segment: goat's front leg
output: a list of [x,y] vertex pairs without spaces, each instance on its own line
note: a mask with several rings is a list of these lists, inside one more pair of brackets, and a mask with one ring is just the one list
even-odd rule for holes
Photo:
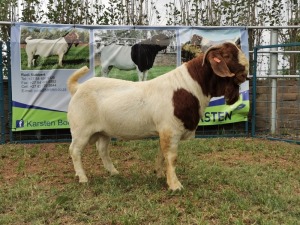
[[176,174],[175,169],[175,165],[177,157],[177,150],[179,139],[174,136],[172,136],[171,132],[163,132],[159,134],[160,138],[160,147],[165,159],[167,168],[167,183],[169,187],[169,189],[173,190],[173,191],[182,189],[183,187],[181,183],[179,181]]
[[106,170],[107,169],[110,173],[111,175],[115,175],[119,174],[119,173],[114,166],[111,160],[108,147],[110,141],[110,137],[104,136],[100,136],[97,142],[96,141],[96,146],[103,163]]
[[148,70],[147,70],[143,72],[143,76],[142,81],[146,81],[147,79],[148,74]]
[[63,58],[64,54],[59,54],[59,63],[58,64],[61,68],[63,66],[62,63]]
[[138,66],[136,66],[136,70],[138,74],[138,77],[139,81],[143,81],[144,77],[144,73],[138,69]]

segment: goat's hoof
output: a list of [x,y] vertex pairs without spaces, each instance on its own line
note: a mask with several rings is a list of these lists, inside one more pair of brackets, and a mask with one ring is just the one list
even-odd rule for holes
[[89,181],[86,179],[83,179],[79,180],[79,183],[87,183]]
[[111,171],[110,170],[110,175],[113,176],[114,176],[119,174],[119,171],[115,170]]
[[170,184],[169,189],[173,191],[178,191],[183,190],[183,188],[182,184],[178,181],[177,183],[176,181],[176,184],[171,185]]
[[79,177],[79,183],[87,183],[88,182],[88,178],[86,177]]

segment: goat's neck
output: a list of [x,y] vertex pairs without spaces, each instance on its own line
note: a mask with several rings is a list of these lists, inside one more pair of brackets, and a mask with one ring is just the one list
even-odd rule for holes
[[203,64],[203,59],[204,55],[202,53],[201,55],[193,59],[186,63],[187,68],[190,75],[200,86],[202,90],[204,95],[208,96],[212,96],[210,84],[211,80],[212,75],[213,77],[213,72],[210,66],[206,63]]

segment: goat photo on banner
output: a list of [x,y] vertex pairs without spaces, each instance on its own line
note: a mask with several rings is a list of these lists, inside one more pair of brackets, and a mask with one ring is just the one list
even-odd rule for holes
[[85,65],[89,66],[89,33],[81,29],[67,28],[52,28],[44,27],[40,28],[34,27],[27,27],[23,26],[21,29],[21,38],[20,42],[21,54],[21,69],[25,70],[29,69],[34,70],[63,69],[70,69],[79,68]]
[[[174,41],[175,37],[175,31],[165,30],[149,30],[127,29],[125,30],[96,30],[94,39],[96,44],[95,57],[96,68],[95,68],[97,76],[111,77],[121,79],[136,81],[144,81],[155,77],[176,68],[176,49],[177,45]],[[163,58],[166,62],[163,63]]]

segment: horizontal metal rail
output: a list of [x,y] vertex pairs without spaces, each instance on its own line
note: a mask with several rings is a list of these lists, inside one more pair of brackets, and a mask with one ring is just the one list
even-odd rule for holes
[[[256,79],[261,78],[300,78],[300,75],[256,75]],[[253,75],[250,75],[247,77],[252,78],[253,78]]]
[[[268,30],[275,29],[300,29],[300,25],[279,26],[248,26],[244,25],[246,26],[206,26],[209,28],[231,28],[244,27],[248,29],[270,29]],[[20,21],[0,21],[0,25],[11,25],[17,22],[22,22]],[[186,26],[166,26],[168,25],[162,26],[152,26],[151,24],[151,27],[166,27],[170,28],[175,27],[188,27]],[[64,24],[66,25],[79,26],[83,26],[87,27],[92,26],[96,26],[94,25],[84,25],[68,24]],[[116,27],[121,27],[125,25],[123,25],[113,25]],[[203,26],[188,26],[191,27],[199,27],[203,28]],[[104,27],[110,26],[112,25],[101,25]],[[137,26],[134,27],[145,27],[141,25]],[[30,24],[29,22],[28,24]],[[36,22],[35,24],[37,24]],[[41,22],[40,24],[42,24]],[[126,24],[125,26],[127,26]]]
[[[286,54],[292,54],[296,53],[299,54],[300,52],[300,51],[258,51],[258,54],[265,53],[271,53]],[[249,53],[253,53],[255,51],[249,51]]]

